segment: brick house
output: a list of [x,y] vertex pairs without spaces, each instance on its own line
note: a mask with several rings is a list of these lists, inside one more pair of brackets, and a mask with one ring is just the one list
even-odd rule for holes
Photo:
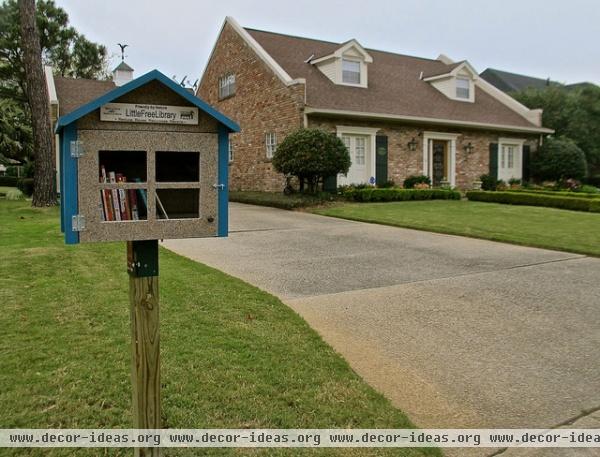
[[528,178],[528,152],[535,150],[544,135],[553,132],[541,126],[541,110],[530,110],[481,78],[468,61],[454,62],[442,54],[435,60],[367,49],[354,39],[341,44],[243,28],[232,17],[227,17],[210,56],[198,87],[197,95],[240,124],[242,131],[231,136],[230,153],[230,183],[232,190],[281,191],[284,177],[272,169],[271,158],[277,146],[290,132],[301,127],[319,127],[340,136],[349,149],[352,165],[347,175],[337,177],[337,184],[394,181],[400,185],[408,175],[423,174],[430,176],[435,186],[446,183],[463,189],[472,187],[482,174],[491,173],[504,180]]

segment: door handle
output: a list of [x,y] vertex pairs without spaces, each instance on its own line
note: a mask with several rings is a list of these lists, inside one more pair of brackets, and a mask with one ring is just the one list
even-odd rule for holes
[[225,189],[225,185],[223,184],[218,184],[216,183],[212,185],[213,189],[225,190],[223,189]]

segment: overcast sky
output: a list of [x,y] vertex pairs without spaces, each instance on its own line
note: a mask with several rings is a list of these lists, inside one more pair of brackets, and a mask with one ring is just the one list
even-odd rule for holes
[[[107,46],[111,54],[118,55],[117,42],[129,44],[126,61],[135,68],[137,76],[155,68],[170,76],[187,76],[193,83],[201,74],[226,15],[233,16],[242,26],[338,42],[355,38],[365,47],[435,59],[441,52],[456,60],[467,59],[480,72],[489,67],[570,83],[584,81],[600,83],[600,2],[596,0],[505,0],[501,1],[383,0],[343,1],[303,0],[224,0],[202,1],[180,0],[104,0],[100,1],[56,0],[69,14],[73,25],[90,39]],[[118,59],[114,56],[112,63],[116,66]]]

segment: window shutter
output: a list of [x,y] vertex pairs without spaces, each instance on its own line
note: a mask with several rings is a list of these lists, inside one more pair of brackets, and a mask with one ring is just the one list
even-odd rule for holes
[[490,143],[489,148],[489,175],[494,178],[498,179],[498,143]]
[[530,146],[528,145],[523,145],[522,152],[522,182],[526,182],[530,180]]
[[332,176],[326,177],[323,182],[323,190],[326,192],[333,192],[337,191],[337,177],[338,176],[334,175]]
[[376,136],[376,184],[379,186],[385,184],[388,180],[388,136]]

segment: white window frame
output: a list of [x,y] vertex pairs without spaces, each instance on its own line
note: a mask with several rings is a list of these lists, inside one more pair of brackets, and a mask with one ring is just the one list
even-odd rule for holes
[[[498,138],[498,156],[497,160],[498,168],[498,179],[502,180],[506,182],[511,179],[518,179],[522,180],[523,154],[523,146],[526,140],[525,139],[509,138]],[[508,165],[508,153],[505,158],[503,152],[504,147],[514,147],[513,162],[513,167],[509,168],[515,168],[518,172],[518,176],[507,177],[501,174],[501,170],[505,169],[504,165]]]
[[[457,76],[455,80],[455,95],[457,99],[464,100],[470,100],[471,98],[471,79],[465,76]],[[459,87],[459,81],[467,82],[466,83],[467,87],[466,88],[462,87]],[[459,90],[466,90],[466,96],[463,96],[459,95]]]
[[235,74],[229,73],[222,76],[218,79],[218,95],[219,100],[225,99],[235,95],[236,91],[236,79]]
[[267,159],[272,159],[277,148],[277,134],[274,132],[267,132],[265,135],[265,141],[266,155]]
[[[357,59],[342,57],[341,61],[342,73],[342,78],[341,80],[343,84],[360,86],[364,84],[362,84],[362,66],[363,66],[361,61]],[[350,73],[358,73],[358,82],[352,81],[344,81],[344,75],[345,71],[347,71]],[[352,71],[344,70],[344,63],[347,62],[353,64],[355,64],[359,67],[357,72]]]
[[234,161],[234,155],[233,146],[231,138],[229,138],[228,141],[228,162],[231,163]]

